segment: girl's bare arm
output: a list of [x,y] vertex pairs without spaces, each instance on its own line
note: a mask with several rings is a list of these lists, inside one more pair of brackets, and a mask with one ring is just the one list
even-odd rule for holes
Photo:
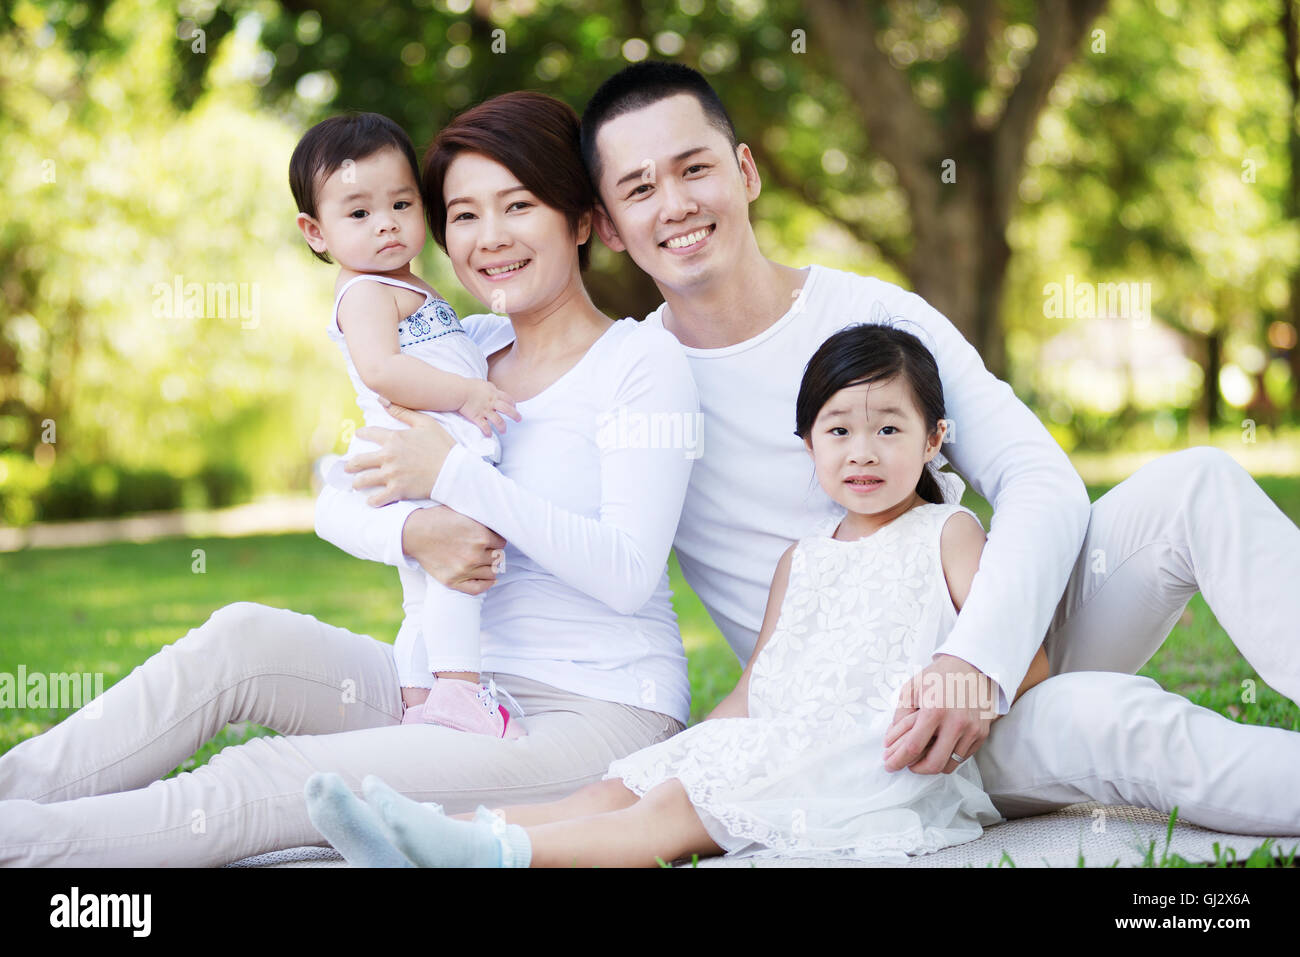
[[791,560],[795,545],[791,545],[782,555],[775,571],[764,618],[753,652],[735,687],[711,712],[705,719],[736,717],[748,717],[748,703],[749,681],[753,666],[760,652],[774,631],[779,619],[781,608],[788,585]]

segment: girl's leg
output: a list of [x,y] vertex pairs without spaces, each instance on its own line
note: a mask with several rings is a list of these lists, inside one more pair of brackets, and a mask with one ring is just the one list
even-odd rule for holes
[[100,696],[49,731],[20,743],[0,758],[0,799],[25,798],[42,804],[147,787],[184,760],[231,721],[252,721],[288,735],[342,732],[398,724],[402,711],[390,645],[318,621],[313,617],[251,603],[236,603],[217,610],[207,622],[158,652]]
[[[611,779],[590,784],[559,800],[543,804],[521,805],[492,809],[499,816],[509,824],[531,826],[586,817],[629,807],[636,803],[638,799],[636,794],[624,786],[621,780]],[[474,820],[475,813],[465,813],[452,816],[459,820]]]
[[[725,853],[709,836],[678,779],[666,780],[638,800],[623,785],[623,796],[612,787],[588,792],[588,801],[626,805],[615,810],[522,828],[488,816],[466,821],[449,819],[422,804],[410,801],[373,778],[364,787],[369,808],[353,800],[348,839],[365,838],[363,864],[382,864],[380,853],[387,853],[384,837],[410,861],[428,867],[519,866],[524,859],[533,867],[653,866],[693,854],[712,856]],[[376,814],[378,827],[371,823],[370,811]]]
[[655,787],[629,807],[579,819],[542,824],[526,828],[532,847],[532,867],[653,866],[695,854],[702,856],[715,856],[725,853],[708,834],[679,780],[670,779]]

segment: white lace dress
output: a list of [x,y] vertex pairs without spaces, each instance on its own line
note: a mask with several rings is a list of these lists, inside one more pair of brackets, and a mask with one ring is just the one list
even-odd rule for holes
[[918,775],[907,769],[892,774],[883,768],[883,737],[893,715],[901,683],[932,661],[932,653],[957,620],[941,566],[939,544],[943,524],[961,505],[929,504],[913,508],[873,535],[852,543],[832,539],[834,528],[799,542],[792,556],[789,582],[776,628],[755,662],[749,689],[749,717],[708,720],[611,764],[605,778],[619,778],[638,795],[669,779],[679,778],[711,838],[728,853],[845,856],[899,861],[980,837],[983,827],[1002,819],[985,792],[974,760],[964,761],[952,774]]

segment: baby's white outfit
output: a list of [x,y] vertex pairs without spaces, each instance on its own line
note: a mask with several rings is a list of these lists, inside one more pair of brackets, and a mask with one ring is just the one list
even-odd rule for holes
[[712,840],[729,853],[905,859],[980,837],[983,828],[1002,819],[983,788],[976,762],[966,759],[950,774],[919,775],[908,769],[888,773],[883,766],[884,735],[893,718],[902,684],[926,665],[957,619],[941,564],[940,537],[947,518],[964,507],[951,504],[928,504],[912,508],[872,535],[852,542],[832,538],[838,517],[817,535],[800,540],[793,552],[788,585],[775,630],[755,660],[749,687],[748,717],[706,720],[668,739],[612,763],[604,778],[621,778],[629,789],[641,795],[668,779],[678,778]]
[[[404,619],[393,645],[401,686],[432,688],[434,671],[480,671],[479,635],[482,597],[467,595],[444,586],[420,570],[400,566],[399,573],[403,589]],[[408,428],[384,409],[377,394],[361,380],[338,324],[338,305],[348,288],[358,281],[368,280],[409,289],[426,296],[422,306],[397,324],[400,352],[419,359],[440,370],[470,378],[487,379],[487,358],[464,331],[450,304],[412,284],[385,276],[365,274],[353,277],[338,290],[328,333],[341,349],[366,425],[392,429]],[[500,459],[500,445],[496,434],[485,437],[477,427],[455,412],[428,412],[470,453],[496,464]],[[363,495],[352,489],[352,476],[344,472],[342,459],[327,473],[326,482],[353,495]],[[375,443],[354,437],[346,456],[372,451],[378,447]],[[430,508],[440,504],[428,499],[419,504]]]

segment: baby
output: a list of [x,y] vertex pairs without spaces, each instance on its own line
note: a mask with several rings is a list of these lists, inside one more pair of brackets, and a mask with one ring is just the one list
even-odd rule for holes
[[[340,346],[367,425],[393,429],[406,428],[384,409],[389,402],[432,414],[466,449],[496,464],[501,449],[493,428],[504,432],[503,414],[520,420],[510,396],[487,381],[487,359],[464,331],[453,309],[436,291],[412,272],[410,262],[422,251],[426,235],[415,150],[407,134],[389,118],[373,113],[350,113],[325,120],[308,130],[295,149],[290,162],[290,184],[298,209],[297,224],[317,258],[339,264],[334,311],[327,333]],[[418,569],[400,568],[405,618],[393,645],[401,687],[431,689],[425,702],[406,708],[402,723],[424,722],[512,739],[524,733],[512,714],[497,702],[495,685],[480,682],[479,627],[482,597],[455,592]],[[350,491],[352,483],[339,462],[326,478],[328,483]],[[372,450],[375,444],[354,438],[349,455]]]

